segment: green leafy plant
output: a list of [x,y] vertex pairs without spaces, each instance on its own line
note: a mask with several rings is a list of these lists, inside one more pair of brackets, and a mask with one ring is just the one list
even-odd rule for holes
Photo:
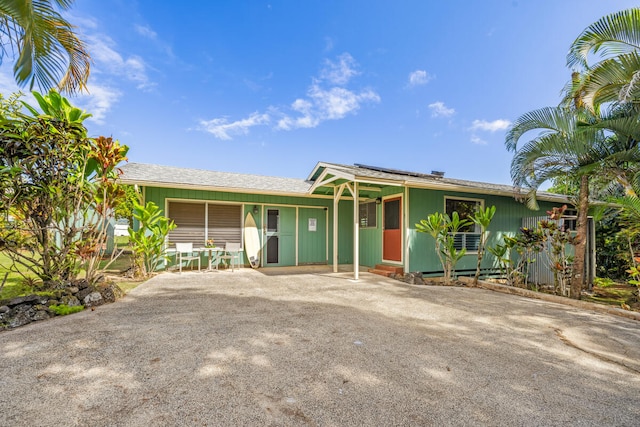
[[627,281],[629,282],[627,283],[640,287],[640,269],[637,268],[639,267],[631,267],[631,268],[626,271],[630,275],[631,279]]
[[126,192],[117,181],[119,174],[118,164],[127,160],[128,147],[120,144],[117,140],[101,136],[94,139],[85,175],[88,180],[87,186],[91,191],[89,202],[84,206],[83,224],[85,225],[82,237],[77,243],[76,252],[80,259],[85,270],[87,280],[92,281],[98,272],[107,269],[124,251],[115,247],[115,242],[108,261],[101,266],[100,263],[109,249],[107,244],[109,221],[115,214],[115,209],[122,203],[126,201]]
[[[636,301],[640,300],[640,269],[636,266],[634,266],[627,270],[627,273],[630,275],[631,279],[627,281],[629,284],[637,286],[636,287],[636,289],[634,297],[635,301]],[[623,308],[625,308],[624,305]]]
[[49,309],[57,315],[62,316],[79,312],[85,309],[84,305],[74,306],[70,306],[63,304],[59,304],[61,305],[53,305],[49,306]]
[[607,278],[595,277],[594,280],[594,286],[597,287],[602,288],[606,288],[611,287],[615,285],[615,281],[611,278]]
[[455,275],[455,266],[466,253],[466,248],[457,249],[454,236],[461,229],[473,223],[468,220],[460,218],[457,212],[453,212],[451,218],[446,214],[436,212],[430,215],[426,218],[415,224],[417,231],[428,234],[434,238],[436,252],[443,268],[445,284],[450,284]]
[[160,208],[154,202],[147,202],[144,206],[136,202],[134,205],[133,216],[138,223],[138,229],[129,228],[129,235],[134,257],[134,275],[142,277],[147,277],[154,272],[161,262],[169,259],[165,252],[165,241],[169,232],[176,227],[175,223],[162,215]]
[[477,285],[481,269],[481,265],[484,255],[487,241],[489,234],[488,228],[495,214],[496,210],[495,206],[492,206],[485,209],[478,209],[470,219],[474,223],[480,228],[480,238],[477,253],[477,263],[476,272],[474,278],[474,284]]
[[3,142],[0,146],[0,238],[0,249],[9,256],[16,269],[29,271],[37,276],[48,286],[73,280],[84,266],[90,281],[97,270],[98,261],[105,249],[107,219],[120,196],[115,183],[118,173],[116,164],[125,159],[127,148],[108,138],[89,138],[83,123],[90,115],[76,107],[53,89],[46,96],[33,92],[40,110],[23,102],[24,112],[16,108],[17,98],[0,99],[0,136]]
[[508,285],[527,288],[529,287],[528,279],[529,267],[535,260],[535,255],[544,249],[544,235],[540,230],[523,227],[516,236],[503,236],[503,243],[486,249],[495,256],[502,274]]

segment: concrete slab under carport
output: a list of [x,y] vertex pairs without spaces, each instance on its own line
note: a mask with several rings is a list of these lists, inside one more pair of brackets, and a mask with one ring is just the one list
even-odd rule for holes
[[634,425],[640,417],[640,329],[635,321],[547,302],[472,288],[415,286],[362,272],[357,283],[349,271],[335,273],[309,270],[272,275],[248,269],[203,273],[163,274],[143,284],[118,303],[0,334],[0,404],[3,422],[12,425],[174,425],[179,424],[228,425]]

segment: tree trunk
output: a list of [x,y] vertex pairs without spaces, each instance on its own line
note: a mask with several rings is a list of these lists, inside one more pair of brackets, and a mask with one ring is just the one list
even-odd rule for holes
[[570,297],[576,299],[580,299],[581,292],[583,288],[585,277],[584,273],[586,253],[586,242],[588,226],[589,188],[589,177],[583,174],[580,179],[579,199],[577,209],[577,242],[575,246],[574,262],[572,267]]
[[478,286],[479,274],[480,276],[481,265],[484,253],[484,242],[485,238],[484,234],[485,232],[483,229],[482,232],[478,249],[478,254],[476,270],[474,277],[474,286]]

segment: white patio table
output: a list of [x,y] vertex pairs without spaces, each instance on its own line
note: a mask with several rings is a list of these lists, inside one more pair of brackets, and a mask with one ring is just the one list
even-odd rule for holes
[[215,269],[218,270],[219,262],[220,260],[220,256],[226,252],[224,247],[203,247],[198,249],[202,251],[208,253],[208,266],[207,271],[212,271],[215,264]]

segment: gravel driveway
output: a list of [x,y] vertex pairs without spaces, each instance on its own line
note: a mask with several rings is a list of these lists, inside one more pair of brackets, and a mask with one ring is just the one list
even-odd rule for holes
[[365,273],[357,283],[346,273],[330,274],[312,270],[242,270],[205,273],[163,274],[138,287],[118,303],[0,333],[0,426],[75,425],[110,426],[205,425],[311,425],[334,426],[363,425],[638,425],[640,418],[640,322],[479,289],[409,285]]

